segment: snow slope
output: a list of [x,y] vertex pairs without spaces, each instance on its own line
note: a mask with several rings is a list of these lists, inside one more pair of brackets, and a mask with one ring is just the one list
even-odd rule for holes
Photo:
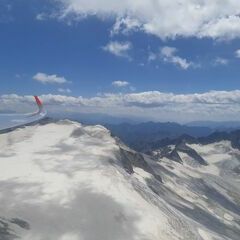
[[[166,158],[154,160],[147,156],[143,156],[131,150],[116,139],[112,138],[110,132],[101,126],[84,126],[78,123],[65,120],[54,123],[50,123],[25,127],[0,135],[0,240],[18,239],[29,240],[146,240],[204,239],[237,239],[240,234],[239,181],[239,174],[236,178],[229,177],[226,181],[219,182],[222,174],[230,176],[231,168],[225,171],[219,170],[216,150],[216,146],[205,147],[196,145],[191,147],[205,155],[205,160],[213,165],[203,166],[187,165],[187,158],[182,165]],[[206,186],[214,187],[215,192],[211,189],[205,190]],[[226,159],[225,151],[219,154]],[[232,167],[236,169],[237,159]],[[231,197],[227,190],[231,191]]]
[[[240,150],[232,148],[230,141],[220,141],[208,145],[194,144],[185,144],[190,151],[183,151],[181,147],[176,146],[175,150],[182,160],[182,164],[166,157],[156,157],[155,170],[160,172],[164,183],[164,186],[152,185],[155,191],[173,206],[186,216],[198,224],[198,232],[202,239],[240,239]],[[199,155],[204,160],[206,164],[199,164]],[[191,151],[197,153],[194,158]],[[159,155],[160,150],[153,153]],[[173,149],[173,146],[169,146],[169,149]]]

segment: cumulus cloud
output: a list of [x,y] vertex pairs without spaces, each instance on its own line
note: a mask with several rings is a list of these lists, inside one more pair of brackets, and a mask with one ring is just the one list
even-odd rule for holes
[[235,54],[237,58],[240,58],[240,49],[236,50]]
[[132,44],[129,42],[124,42],[112,41],[107,44],[107,45],[103,47],[103,51],[104,50],[116,56],[121,57],[125,57],[130,58],[129,54],[129,50],[132,48]]
[[[113,115],[127,115],[135,117],[141,117],[148,120],[165,121],[169,120],[174,121],[207,120],[207,119],[218,120],[237,120],[240,116],[240,90],[236,90],[234,91],[212,91],[203,93],[187,94],[183,94],[165,93],[157,91],[152,91],[135,93],[119,94],[104,94],[94,97],[88,98],[49,94],[40,96],[48,109],[49,110],[63,112],[68,111],[79,112],[83,111],[87,112],[110,113]],[[14,94],[10,95],[4,95],[0,96],[0,110],[7,109],[13,111],[19,111],[19,109],[26,109],[30,106],[34,106],[34,101],[32,96],[21,96]]]
[[127,33],[131,31],[142,31],[149,34],[153,34],[163,39],[181,37],[193,37],[202,38],[204,37],[216,39],[232,39],[240,37],[240,27],[239,4],[239,0],[224,1],[214,0],[170,0],[157,0],[153,1],[145,0],[138,1],[126,0],[119,1],[105,0],[78,0],[51,0],[58,3],[58,14],[55,15],[60,19],[67,19],[72,18],[78,20],[88,16],[96,16],[102,19],[111,18],[115,17],[116,21],[111,32],[115,34],[120,32]]
[[112,85],[116,87],[125,87],[129,85],[129,82],[125,81],[116,81],[112,82]]
[[218,66],[219,65],[228,65],[229,61],[230,60],[221,57],[217,57],[214,61],[214,65]]
[[41,21],[46,20],[48,17],[48,15],[44,13],[40,13],[36,15],[36,20]]
[[172,63],[172,64],[176,65],[185,70],[186,70],[191,66],[193,66],[193,63],[188,61],[187,60],[176,55],[177,53],[177,49],[172,47],[164,46],[166,47],[161,48],[161,56],[164,62]]
[[152,52],[150,52],[148,58],[149,63],[150,62],[156,60],[158,57],[158,55]]
[[67,83],[70,81],[67,81],[64,77],[60,77],[55,74],[51,75],[47,75],[49,74],[38,72],[40,73],[35,74],[33,77],[33,79],[42,83],[55,83],[60,84]]
[[58,92],[63,93],[71,93],[72,91],[68,88],[58,88]]
[[154,52],[150,51],[148,55],[148,62],[152,62],[156,60],[161,60],[167,63],[169,63],[177,66],[184,70],[186,70],[191,67],[197,67],[198,65],[186,59],[179,56],[178,55],[177,53],[178,51],[179,50],[173,47],[165,46],[160,48],[160,51],[156,52]]
[[141,24],[140,23],[137,19],[132,18],[128,17],[124,17],[126,18],[117,18],[115,23],[112,28],[111,33],[112,36],[117,34],[121,33],[126,35],[133,31],[137,31],[141,29],[139,28]]

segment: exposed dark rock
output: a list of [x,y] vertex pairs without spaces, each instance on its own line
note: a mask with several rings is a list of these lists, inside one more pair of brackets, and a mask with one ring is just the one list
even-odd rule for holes
[[10,222],[15,224],[24,229],[29,230],[30,228],[30,227],[29,223],[25,221],[18,218],[12,218]]
[[172,151],[172,148],[168,146],[163,148],[162,148],[158,154],[154,156],[155,158],[156,159],[163,158],[165,157],[173,161],[180,163],[182,163],[182,160],[175,148]]
[[121,161],[123,166],[127,173],[128,172],[130,174],[134,173],[132,165],[129,154],[126,153],[126,151],[120,148],[120,155]]
[[153,175],[158,181],[162,182],[162,178],[157,173],[156,175],[154,171],[145,160],[142,154],[138,153],[134,151],[129,151],[120,147],[120,154],[122,163],[124,168],[127,172],[131,174],[134,173],[133,166],[140,168],[141,168],[145,171]]
[[167,155],[165,156],[171,160],[176,161],[174,162],[182,163],[183,162],[181,158],[175,148],[173,151],[172,151]]
[[205,166],[208,165],[206,161],[193,149],[188,146],[183,142],[179,144],[178,144],[175,149],[178,151],[183,152],[187,154],[195,160],[200,164]]
[[237,174],[240,174],[240,166],[236,167],[232,170]]
[[0,239],[3,240],[13,240],[19,238],[14,234],[13,234],[12,230],[9,225],[9,223],[4,220],[5,219],[0,218]]
[[208,165],[206,161],[193,149],[186,145],[185,140],[183,140],[177,144],[174,148],[173,150],[169,147],[168,146],[163,148],[159,154],[157,156],[158,158],[162,158],[165,157],[171,160],[182,164],[183,162],[178,152],[182,152],[187,154],[200,164],[203,165]]

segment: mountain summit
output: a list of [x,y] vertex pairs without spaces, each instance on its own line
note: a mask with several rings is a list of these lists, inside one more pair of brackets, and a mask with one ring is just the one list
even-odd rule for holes
[[[0,160],[1,164],[0,173],[0,240],[7,240],[19,239],[28,240],[153,240],[204,239],[239,239],[240,231],[240,215],[239,160],[240,151],[232,148],[228,141],[224,141],[207,145],[185,145],[174,147],[182,161],[176,162],[166,156],[159,156],[156,150],[154,157],[141,154],[129,148],[118,139],[113,138],[108,130],[100,125],[94,126],[85,126],[79,123],[66,121],[49,122],[17,129],[12,131],[0,134]],[[199,162],[195,164],[195,157]]]

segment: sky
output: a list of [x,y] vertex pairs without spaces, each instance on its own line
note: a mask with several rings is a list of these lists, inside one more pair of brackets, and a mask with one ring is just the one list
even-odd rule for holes
[[31,95],[39,95],[43,100],[49,112],[103,113],[115,116],[121,116],[146,120],[186,122],[197,120],[238,120],[240,116],[240,95],[239,76],[240,54],[240,13],[239,0],[228,0],[224,1],[214,0],[140,0],[136,1],[126,0],[117,1],[109,0],[45,0],[41,1],[33,0],[0,0],[0,112],[12,111],[21,112],[27,111],[33,107],[33,101]]

